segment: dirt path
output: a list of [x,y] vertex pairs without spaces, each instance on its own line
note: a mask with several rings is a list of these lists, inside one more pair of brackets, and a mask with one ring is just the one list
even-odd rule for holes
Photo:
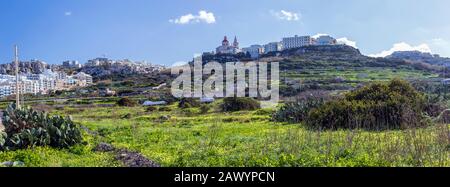
[[118,149],[113,146],[110,144],[105,143],[101,143],[92,151],[99,152],[111,152],[115,154],[115,159],[121,162],[127,167],[161,167],[160,165],[153,161],[152,161],[145,157],[141,154],[137,152],[130,151],[126,149]]
[[[119,161],[127,167],[162,167],[157,163],[151,160],[150,160],[141,154],[137,152],[132,151],[125,149],[118,149],[112,145],[107,143],[101,143],[95,147],[93,151],[98,152],[111,152],[115,154],[115,159]],[[86,132],[91,135],[98,136],[100,135],[96,132],[91,130],[84,126],[81,126],[82,129],[86,131]]]

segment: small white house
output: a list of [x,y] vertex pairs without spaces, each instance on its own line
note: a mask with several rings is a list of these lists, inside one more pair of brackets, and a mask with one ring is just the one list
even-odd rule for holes
[[157,102],[151,101],[145,101],[143,105],[144,106],[154,106],[163,105],[167,105],[167,102],[165,101],[155,101]]
[[165,83],[162,84],[156,87],[152,87],[152,90],[158,90],[168,85]]
[[201,98],[200,101],[202,103],[212,103],[216,100],[213,98]]
[[442,84],[446,85],[450,85],[450,79],[444,79],[440,82],[442,82]]

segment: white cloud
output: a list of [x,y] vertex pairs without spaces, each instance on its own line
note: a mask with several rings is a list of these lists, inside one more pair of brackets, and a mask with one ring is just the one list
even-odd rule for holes
[[198,12],[198,15],[188,14],[175,19],[170,19],[169,22],[177,24],[181,24],[198,23],[202,22],[204,23],[211,24],[216,23],[216,19],[214,15],[214,13],[205,11],[206,10],[202,10]]
[[67,11],[63,14],[66,16],[71,16],[72,14],[72,12],[71,11]]
[[317,39],[322,36],[331,36],[328,34],[319,33],[317,34],[312,36],[312,38]]
[[284,10],[280,10],[282,11],[271,11],[271,14],[277,18],[281,20],[290,21],[296,21],[300,20],[301,16],[301,14],[299,13],[292,12]]
[[[338,44],[344,44],[352,47],[357,48],[356,42],[348,39],[347,37],[344,37],[336,39]],[[317,39],[322,36],[330,36],[332,35],[322,33],[318,33],[318,34],[312,36],[312,38]]]
[[428,44],[421,44],[417,46],[413,46],[404,42],[402,42],[394,44],[392,48],[388,50],[383,51],[377,54],[373,54],[368,56],[375,57],[385,57],[390,55],[398,51],[418,51],[426,53],[430,53],[432,52]]
[[356,48],[358,48],[355,41],[349,40],[348,38],[344,37],[342,38],[338,38],[337,41],[338,44],[343,44]]

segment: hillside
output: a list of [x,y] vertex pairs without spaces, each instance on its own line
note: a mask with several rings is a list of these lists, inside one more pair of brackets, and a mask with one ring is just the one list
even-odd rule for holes
[[[42,73],[47,69],[51,67],[46,63],[42,61],[36,60],[31,60],[33,61],[21,62],[19,64],[19,72],[26,73],[30,73],[37,74]],[[11,63],[4,64],[0,64],[0,74],[12,74],[14,73],[15,65],[12,61]]]
[[386,57],[386,58],[391,59],[410,60],[408,61],[422,62],[431,64],[436,65],[440,65],[449,67],[450,65],[450,58],[441,57],[438,55],[429,53],[425,53],[418,51],[398,51],[400,52],[395,52],[391,55]]
[[[437,71],[442,68],[436,66],[440,63],[430,63],[422,61],[415,61],[399,58],[376,58],[365,56],[357,49],[347,45],[325,45],[321,46],[306,46],[298,48],[290,49],[279,52],[272,52],[261,56],[257,61],[268,62],[279,61],[281,70],[291,70],[317,67],[315,68],[332,67],[371,67],[384,68],[382,67],[391,68],[410,68],[420,70],[433,71]],[[227,54],[203,55],[203,63],[214,61],[221,63],[242,61],[243,62],[251,61],[256,59],[252,59],[247,55],[242,53],[238,54]]]
[[440,69],[435,66],[421,62],[413,62],[402,59],[388,58],[375,58],[366,56],[360,53],[358,49],[345,45],[330,45],[328,46],[307,46],[299,48],[287,50],[281,52],[268,54],[262,57],[260,61],[270,61],[271,58],[277,57],[280,62],[280,68],[283,70],[289,70],[309,68],[338,67],[361,67],[394,68],[410,68],[429,71],[436,71]]

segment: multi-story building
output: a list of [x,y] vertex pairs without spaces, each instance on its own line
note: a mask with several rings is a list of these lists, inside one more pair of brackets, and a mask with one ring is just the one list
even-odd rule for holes
[[[75,87],[83,87],[92,84],[92,76],[81,72],[73,76],[68,76],[64,73],[55,73],[50,70],[46,70],[41,74],[32,74],[20,75],[19,78],[18,89],[20,94],[46,94],[50,91],[55,90],[67,90],[71,89]],[[9,75],[0,75],[0,97],[3,97],[16,94],[16,77]]]
[[[19,84],[19,89],[18,89],[20,94],[34,94],[43,93],[41,92],[40,91],[40,85],[36,81],[28,80],[20,80],[18,86]],[[9,84],[11,91],[11,95],[17,94],[16,93],[16,83],[14,82],[10,82]]]
[[265,45],[264,46],[264,53],[277,52],[282,50],[282,43],[280,42],[272,42],[270,43],[269,43]]
[[64,61],[63,63],[63,67],[66,68],[80,68],[83,66],[77,61],[73,61],[73,60],[71,61]]
[[38,85],[38,89],[40,93],[46,93],[52,90],[55,90],[56,88],[56,81],[58,77],[58,73],[55,73],[48,69],[49,70],[44,71],[44,73],[40,74],[30,74],[26,75],[26,80],[30,80],[36,82]]
[[12,93],[12,92],[10,84],[6,82],[1,82],[0,85],[0,97],[6,97],[13,94]]
[[310,36],[300,36],[296,35],[293,37],[289,37],[285,38],[284,37],[282,42],[283,48],[284,50],[288,49],[297,48],[305,46],[313,45],[313,38]]
[[330,36],[326,35],[323,35],[318,37],[313,40],[314,45],[335,45],[337,44],[337,40],[334,38]]
[[95,58],[97,59],[88,60],[88,62],[84,65],[89,66],[95,66],[108,65],[112,63],[112,60],[110,60],[107,58]]
[[93,84],[93,77],[83,72],[79,72],[79,73],[73,76],[73,78],[79,81],[83,82],[87,85],[89,85]]
[[247,53],[249,53],[252,59],[253,57],[253,59],[260,58],[258,57],[262,54],[264,54],[264,47],[260,45],[251,45],[250,47],[244,48],[243,47],[242,52]]
[[152,64],[145,61],[132,61],[128,59],[120,60],[111,60],[107,58],[98,58],[90,60],[83,66],[83,71],[85,71],[92,74],[97,74],[105,69],[97,68],[99,67],[107,67],[108,71],[112,73],[121,73],[132,74],[137,73],[137,74],[154,72],[157,71],[161,71],[165,69],[165,67],[164,66]]
[[57,78],[55,79],[59,80],[63,80],[66,79],[67,75],[67,73],[63,72],[57,72]]

